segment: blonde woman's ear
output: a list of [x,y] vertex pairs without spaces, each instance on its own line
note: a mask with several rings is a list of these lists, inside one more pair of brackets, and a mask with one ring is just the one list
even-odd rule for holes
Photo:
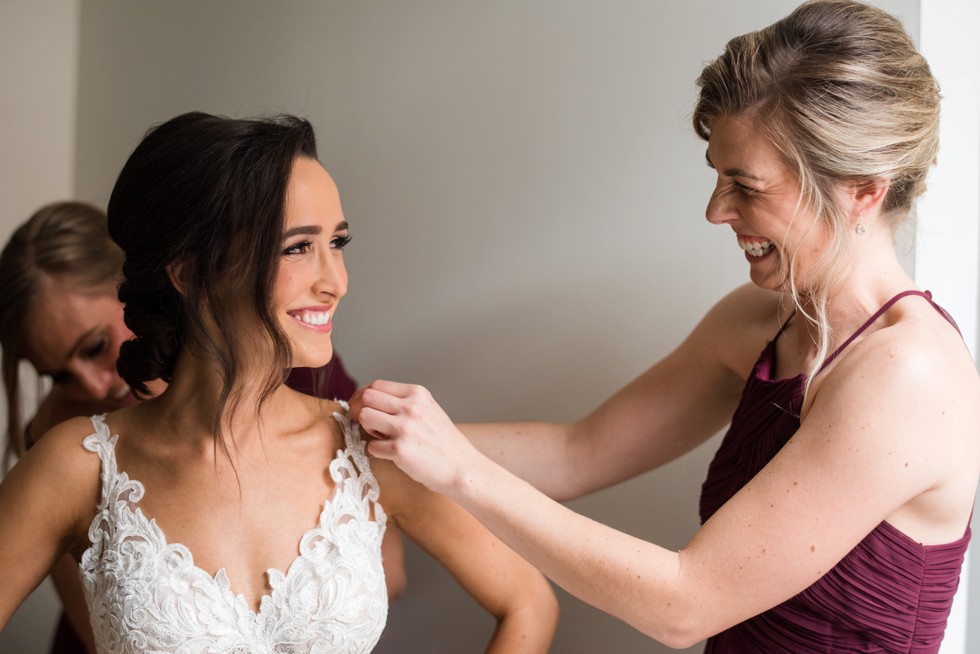
[[876,177],[856,184],[852,187],[851,191],[855,209],[854,214],[856,221],[860,222],[861,217],[870,215],[879,210],[891,186],[891,180],[883,177]]

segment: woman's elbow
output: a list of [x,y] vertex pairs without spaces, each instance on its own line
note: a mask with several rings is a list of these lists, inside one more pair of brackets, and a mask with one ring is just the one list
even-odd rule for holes
[[705,620],[702,607],[690,605],[686,606],[684,601],[671,601],[667,609],[648,615],[643,619],[638,621],[634,626],[647,636],[673,649],[687,649],[700,643],[715,633],[712,626]]
[[523,585],[522,591],[502,615],[497,616],[499,623],[509,622],[514,625],[522,625],[520,630],[525,633],[532,651],[547,651],[557,627],[560,609],[556,595],[549,582],[543,576]]
[[536,624],[549,628],[550,632],[555,631],[560,611],[557,597],[551,585],[545,577],[541,576],[526,585],[523,600],[515,610],[524,614]]

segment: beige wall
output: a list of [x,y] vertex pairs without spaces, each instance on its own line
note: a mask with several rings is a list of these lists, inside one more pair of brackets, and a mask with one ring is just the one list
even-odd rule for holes
[[[378,376],[425,383],[456,419],[576,418],[671,349],[715,299],[745,279],[745,264],[729,233],[706,224],[702,210],[713,179],[704,165],[703,147],[688,127],[696,74],[730,36],[772,22],[796,4],[792,1],[654,3],[647,0],[568,1],[464,0],[281,2],[82,0],[75,158],[75,189],[80,198],[104,204],[120,166],[147,126],[193,108],[238,116],[285,111],[307,115],[318,129],[322,160],[337,180],[355,238],[347,257],[352,289],[337,317],[336,341],[352,372],[363,382]],[[574,508],[637,536],[677,548],[697,527],[697,494],[714,442],[658,472],[571,504]],[[409,547],[409,595],[394,605],[379,652],[477,652],[490,622],[425,555]],[[667,652],[624,625],[564,595],[556,652]],[[880,2],[918,30],[918,0]]]
[[0,5],[0,90],[3,99],[0,108],[0,194],[4,206],[0,212],[0,236],[5,242],[11,230],[40,205],[53,199],[69,197],[73,193],[78,31],[78,0],[4,0]]
[[[52,200],[72,197],[74,190],[74,164],[79,1],[75,0],[3,0],[0,4],[0,198],[3,204],[0,210],[0,237],[5,243],[11,231],[41,205]],[[46,647],[53,629],[57,600],[49,581],[45,582],[28,600],[0,636],[0,652],[30,653]],[[6,408],[0,401],[0,424],[6,424]]]

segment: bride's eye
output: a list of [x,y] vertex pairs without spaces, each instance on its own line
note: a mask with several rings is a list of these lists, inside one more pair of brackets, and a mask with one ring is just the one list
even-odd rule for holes
[[285,256],[303,254],[309,251],[313,244],[305,240],[292,244],[284,249],[282,254]]

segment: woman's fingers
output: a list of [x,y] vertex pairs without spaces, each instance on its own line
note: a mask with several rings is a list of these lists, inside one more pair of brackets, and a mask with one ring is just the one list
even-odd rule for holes
[[396,456],[395,442],[387,439],[379,439],[368,442],[367,447],[368,453],[375,458],[389,460],[394,460]]
[[457,466],[475,451],[428,391],[422,386],[383,381],[375,381],[355,393],[350,402],[351,414],[367,433],[378,438],[368,444],[368,452],[375,457],[391,460],[408,475],[436,492],[443,492],[455,482]]
[[386,412],[378,410],[368,406],[363,406],[356,415],[352,412],[353,416],[361,426],[362,429],[372,436],[378,438],[387,439],[396,434],[396,426],[392,415]]
[[353,418],[363,424],[360,415],[365,408],[369,408],[392,415],[397,415],[403,406],[403,402],[414,394],[414,387],[411,385],[381,380],[376,380],[370,384],[357,390],[349,401],[350,411]]

